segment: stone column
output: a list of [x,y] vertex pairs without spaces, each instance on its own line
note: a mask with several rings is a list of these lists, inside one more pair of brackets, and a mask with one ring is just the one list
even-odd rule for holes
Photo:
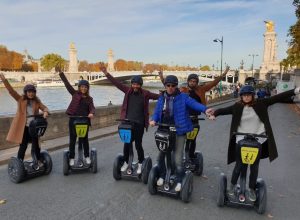
[[112,49],[109,49],[108,52],[108,65],[107,69],[109,72],[114,71],[115,71],[114,64],[114,55]]
[[78,64],[77,55],[77,51],[75,47],[75,45],[73,42],[70,44],[69,51],[69,68],[68,72],[73,73],[77,73],[78,71]]

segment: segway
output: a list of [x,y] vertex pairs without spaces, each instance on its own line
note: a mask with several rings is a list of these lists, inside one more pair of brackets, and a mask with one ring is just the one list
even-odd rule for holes
[[[199,132],[200,128],[199,124],[195,123],[193,123],[193,129],[192,131],[187,133],[186,138],[185,152],[183,160],[184,168],[186,170],[188,170],[198,176],[201,176],[203,172],[203,156],[201,152],[197,151],[195,153],[195,158],[190,158],[189,155],[189,150],[190,148],[188,140],[196,140],[197,136]],[[203,118],[198,118],[198,116],[190,116],[193,121],[196,120],[206,120]]]
[[239,184],[235,187],[233,196],[228,195],[227,190],[227,178],[225,174],[221,173],[219,181],[219,184],[217,200],[217,204],[220,208],[225,205],[230,205],[246,207],[251,207],[256,209],[257,213],[262,214],[265,212],[267,201],[267,188],[265,182],[260,178],[257,179],[256,188],[256,201],[250,201],[248,197],[248,191],[246,190],[246,186],[247,172],[248,166],[260,161],[261,148],[261,144],[257,140],[258,137],[267,138],[267,136],[263,135],[250,134],[246,133],[236,133],[233,135],[244,135],[244,139],[238,142],[238,149],[236,155],[241,157],[243,165],[246,166],[245,169],[241,169],[240,180]]
[[182,181],[182,188],[180,192],[175,191],[176,186],[178,182],[177,181],[177,177],[175,174],[175,166],[174,162],[172,158],[172,154],[176,143],[176,129],[174,125],[161,123],[156,123],[159,127],[155,133],[155,139],[158,150],[165,154],[166,164],[166,172],[164,180],[164,184],[161,186],[157,186],[157,181],[160,176],[160,170],[158,164],[154,165],[149,174],[148,187],[149,193],[153,195],[159,193],[182,199],[185,203],[190,201],[193,189],[193,175],[191,171],[186,171]]
[[[27,179],[28,179],[43,175],[48,175],[52,170],[52,160],[50,156],[46,150],[40,151],[40,161],[42,162],[42,166],[38,164],[37,155],[36,157],[35,152],[31,151],[32,160],[23,161],[15,157],[11,157],[11,158],[8,164],[8,174],[11,181],[15,183],[19,183]],[[41,115],[30,115],[26,118],[35,118],[30,122],[29,127],[29,133],[31,137],[37,137],[39,138],[44,135],[47,128],[47,120]]]
[[75,172],[86,171],[90,171],[93,173],[97,173],[97,150],[93,147],[90,152],[91,164],[87,164],[84,159],[83,152],[83,147],[82,138],[85,138],[88,132],[89,120],[90,119],[86,116],[68,116],[71,118],[75,118],[73,124],[75,128],[77,137],[78,137],[78,156],[76,160],[75,158],[74,166],[70,166],[69,163],[70,157],[69,159],[69,154],[70,154],[69,150],[64,150],[63,157],[63,173],[66,177],[70,172],[70,171]]
[[[122,154],[118,154],[114,161],[113,168],[113,176],[115,180],[119,180],[124,179],[141,181],[145,184],[147,184],[148,180],[149,173],[152,167],[152,161],[150,157],[146,156],[142,164],[142,170],[141,174],[137,174],[138,164],[137,162],[133,161],[134,156],[133,153],[133,147],[130,147],[129,151],[128,168],[123,173],[121,170],[122,165],[123,167],[124,161],[124,157]],[[133,131],[134,125],[136,122],[132,120],[126,119],[117,119],[119,120],[116,120],[121,122],[119,126],[118,127],[118,131],[120,138],[121,142],[126,143],[131,143],[134,139],[134,135]]]

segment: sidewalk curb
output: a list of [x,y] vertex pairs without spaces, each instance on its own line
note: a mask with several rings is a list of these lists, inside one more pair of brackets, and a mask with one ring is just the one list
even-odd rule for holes
[[[116,131],[106,133],[97,135],[94,136],[89,138],[89,141],[95,140],[110,136],[114,135],[118,133],[117,129]],[[64,142],[65,143],[59,144],[58,145],[48,148],[44,148],[42,149],[49,151],[47,152],[52,152],[64,148],[68,147],[69,144]],[[208,104],[207,107],[213,107],[228,103],[235,101],[237,99],[230,99],[228,100],[227,100],[219,102]],[[8,163],[10,159],[10,157],[0,160],[0,166]],[[31,156],[27,154],[25,155],[25,159],[30,158]],[[50,141],[52,140],[47,140]]]

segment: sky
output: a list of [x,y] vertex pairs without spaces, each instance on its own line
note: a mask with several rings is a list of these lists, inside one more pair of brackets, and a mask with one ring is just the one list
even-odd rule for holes
[[248,54],[258,54],[254,61],[254,67],[257,68],[262,64],[263,47],[265,27],[264,20],[274,20],[277,34],[278,54],[278,59],[281,60],[286,57],[287,44],[287,34],[289,27],[296,22],[295,9],[291,0],[118,0],[49,0],[45,1],[35,0],[0,0],[0,44],[4,45],[10,50],[21,52],[27,49],[30,55],[38,59],[48,53],[56,53],[68,60],[68,50],[70,42],[74,42],[78,52],[78,60],[86,60],[91,63],[102,61],[107,62],[107,52],[110,48],[114,51],[115,59],[121,59],[172,65],[197,66],[201,65],[220,66],[221,46],[219,42],[212,42],[215,38],[224,39],[223,65],[227,64],[237,69],[243,59],[245,68],[250,68],[253,58]]

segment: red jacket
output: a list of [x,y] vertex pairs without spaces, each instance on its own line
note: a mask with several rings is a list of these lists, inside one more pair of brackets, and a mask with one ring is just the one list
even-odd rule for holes
[[[107,74],[107,78],[119,89],[123,92],[125,93],[125,97],[124,97],[122,106],[121,111],[121,119],[125,119],[127,114],[128,104],[129,95],[134,92],[132,88],[121,83],[108,73]],[[158,94],[151,93],[151,92],[147,90],[142,89],[139,91],[143,94],[144,100],[144,114],[145,124],[145,128],[148,128],[149,122],[149,99],[156,100],[158,99],[160,95]]]

